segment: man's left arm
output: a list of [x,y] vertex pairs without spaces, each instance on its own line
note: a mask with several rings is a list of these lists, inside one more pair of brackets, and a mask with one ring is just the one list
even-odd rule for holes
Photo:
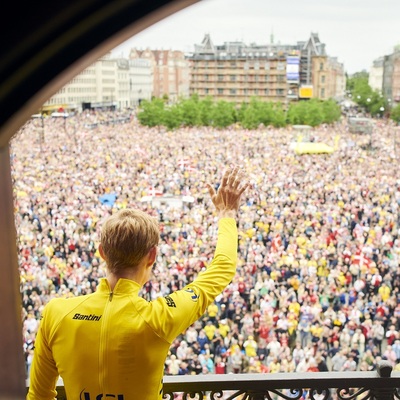
[[237,233],[236,220],[233,218],[221,218],[219,221],[218,240],[213,259],[209,266],[192,282],[181,290],[176,291],[167,296],[158,299],[152,304],[153,309],[151,326],[158,327],[159,332],[167,341],[171,341],[186,329],[195,321],[203,315],[207,308],[232,280],[236,272],[237,258]]

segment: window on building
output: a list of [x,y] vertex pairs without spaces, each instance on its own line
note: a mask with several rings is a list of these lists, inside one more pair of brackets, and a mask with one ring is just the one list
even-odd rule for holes
[[254,64],[254,68],[255,70],[259,70],[260,68],[260,64],[257,60]]
[[320,70],[322,71],[324,68],[324,64],[322,63],[320,63]]
[[243,91],[244,95],[247,95],[248,94],[248,90],[246,87]]
[[270,78],[269,80],[269,75],[265,75],[265,82],[269,82]]
[[209,93],[209,89],[207,88],[205,88],[205,94],[208,94]]
[[243,70],[248,70],[249,68],[249,63],[246,61],[244,64],[243,68],[245,69]]
[[265,95],[269,95],[269,90],[267,87],[265,90],[264,88],[264,93]]
[[284,89],[276,89],[276,92],[277,96],[283,96],[284,94]]
[[285,82],[285,76],[283,75],[277,75],[277,77],[276,81],[279,83]]
[[277,70],[285,70],[285,66],[286,67],[284,62],[278,62],[277,65]]
[[231,68],[236,68],[236,62],[231,62],[230,65]]
[[321,75],[321,83],[325,83],[325,75]]
[[222,88],[218,88],[218,90],[217,88],[218,94],[223,94],[223,90],[224,91]]
[[321,88],[320,92],[320,96],[321,98],[325,98],[325,89],[323,88]]
[[205,81],[208,81],[209,77],[209,76],[207,73],[204,77]]
[[218,81],[223,81],[224,79],[224,75],[218,75]]
[[259,94],[259,90],[257,89],[255,89],[254,92],[255,95],[258,95]]
[[267,62],[265,64],[265,69],[268,70],[270,69],[270,64],[271,63]]
[[236,95],[236,89],[230,89],[230,94],[232,95]]
[[255,75],[254,78],[255,78],[255,82],[258,82],[259,80],[259,75]]
[[236,75],[230,75],[230,80],[232,81],[236,81]]

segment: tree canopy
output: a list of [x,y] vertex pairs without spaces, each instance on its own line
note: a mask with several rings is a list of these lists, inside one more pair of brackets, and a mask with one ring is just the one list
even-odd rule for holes
[[164,126],[170,130],[185,126],[189,127],[200,126],[212,126],[216,128],[224,128],[237,123],[247,129],[255,129],[261,125],[277,127],[283,127],[289,124],[294,124],[315,126],[325,123],[332,123],[340,119],[341,113],[340,106],[332,100],[323,101],[315,99],[290,103],[287,112],[281,103],[263,101],[255,97],[251,99],[249,103],[242,103],[239,107],[235,103],[222,100],[215,101],[210,97],[202,99],[195,95],[189,98],[181,99],[173,104],[168,104],[168,98],[155,98],[150,101],[143,101],[138,112],[138,119],[141,124],[147,126]]
[[346,84],[346,88],[350,96],[354,102],[372,116],[382,115],[383,112],[388,110],[388,105],[387,101],[379,91],[372,89],[368,82],[368,73],[364,71],[355,74],[350,78],[348,78]]

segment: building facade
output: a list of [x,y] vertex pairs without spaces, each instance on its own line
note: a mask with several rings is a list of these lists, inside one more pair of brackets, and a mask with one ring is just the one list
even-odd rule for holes
[[167,97],[172,102],[176,102],[180,97],[189,97],[189,64],[182,51],[170,50],[152,50],[148,49],[144,50],[132,49],[130,53],[129,58],[131,61],[140,59],[149,61],[151,66],[153,81],[152,95],[155,97]]
[[369,72],[369,78],[368,82],[372,89],[376,90],[386,99],[390,108],[400,103],[400,46],[396,46],[391,54],[386,55],[374,60]]
[[130,68],[128,59],[121,58],[116,60],[116,96],[115,101],[117,104],[117,108],[121,109],[125,109],[131,106],[130,101]]
[[79,74],[47,101],[42,108],[42,112],[47,112],[56,111],[61,108],[67,110],[81,110],[85,108],[120,109],[131,108],[137,106],[141,100],[145,99],[150,100],[152,95],[153,82],[151,65],[148,60],[137,60],[133,61],[122,58],[111,58],[111,54],[108,54],[98,60]]
[[249,102],[253,96],[266,101],[280,102],[287,106],[289,102],[314,97],[324,99],[339,98],[344,94],[345,80],[343,65],[325,53],[325,45],[319,41],[318,34],[312,33],[308,40],[291,45],[273,44],[261,45],[253,44],[247,45],[242,42],[226,42],[222,45],[216,47],[207,33],[201,45],[196,45],[193,53],[186,55],[181,51],[171,50],[145,50],[131,49],[128,59],[122,58],[112,58],[109,53],[83,71],[58,92],[44,105],[43,110],[95,108],[122,109],[136,107],[144,100],[149,100],[153,97],[167,97],[171,103],[197,93],[202,98],[210,96],[217,100],[224,100],[238,103]]
[[47,101],[43,106],[42,111],[52,111],[61,108],[68,110],[81,110],[86,107],[106,107],[110,108],[118,106],[118,96],[124,85],[123,81],[124,77],[124,70],[119,68],[117,60],[111,58],[109,53],[98,60],[79,74]]
[[374,90],[379,91],[377,92],[382,93],[383,81],[384,59],[384,57],[381,57],[375,60],[374,60],[369,72],[368,83],[370,87]]
[[151,100],[153,92],[153,77],[152,66],[149,59],[134,58],[136,59],[129,59],[129,77],[130,99],[130,103],[131,107],[138,107],[143,100]]
[[344,96],[346,84],[345,73],[344,74],[343,64],[339,63],[336,58],[334,58],[325,55],[321,56],[314,56],[312,59],[312,71],[311,71],[313,91],[313,97],[323,100],[329,99],[342,100]]
[[383,58],[383,66],[382,89],[382,93],[385,98],[388,99],[394,100],[393,91],[393,78],[394,62],[394,58],[395,60],[394,54],[389,54],[391,55],[385,55]]
[[[325,55],[325,47],[320,43],[317,35],[313,34],[309,41],[292,45],[270,44],[266,45],[246,44],[242,42],[227,42],[219,46],[213,44],[211,37],[207,34],[200,45],[195,45],[195,51],[187,57],[190,63],[191,78],[190,85],[190,95],[196,94],[202,98],[211,96],[218,100],[233,101],[237,103],[248,102],[253,96],[265,101],[281,102],[285,104],[302,97],[318,97],[321,91],[326,99],[343,95],[345,78],[343,65]],[[318,67],[322,61],[324,65],[323,78]],[[301,95],[301,87],[308,89],[307,95]]]
[[396,48],[393,54],[393,62],[392,83],[392,96],[391,101],[395,101],[393,102],[398,103],[400,102],[400,49]]

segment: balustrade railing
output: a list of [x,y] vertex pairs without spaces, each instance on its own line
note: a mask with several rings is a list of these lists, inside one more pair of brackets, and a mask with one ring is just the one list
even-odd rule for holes
[[[378,366],[377,371],[367,372],[320,372],[298,373],[254,374],[199,375],[169,376],[164,376],[163,399],[168,400],[187,400],[191,399],[204,400],[309,400],[400,400],[400,372],[392,372],[392,366],[383,360]],[[66,400],[64,386],[57,386],[58,394],[57,399]],[[146,400],[144,399],[128,399],[132,400]]]

